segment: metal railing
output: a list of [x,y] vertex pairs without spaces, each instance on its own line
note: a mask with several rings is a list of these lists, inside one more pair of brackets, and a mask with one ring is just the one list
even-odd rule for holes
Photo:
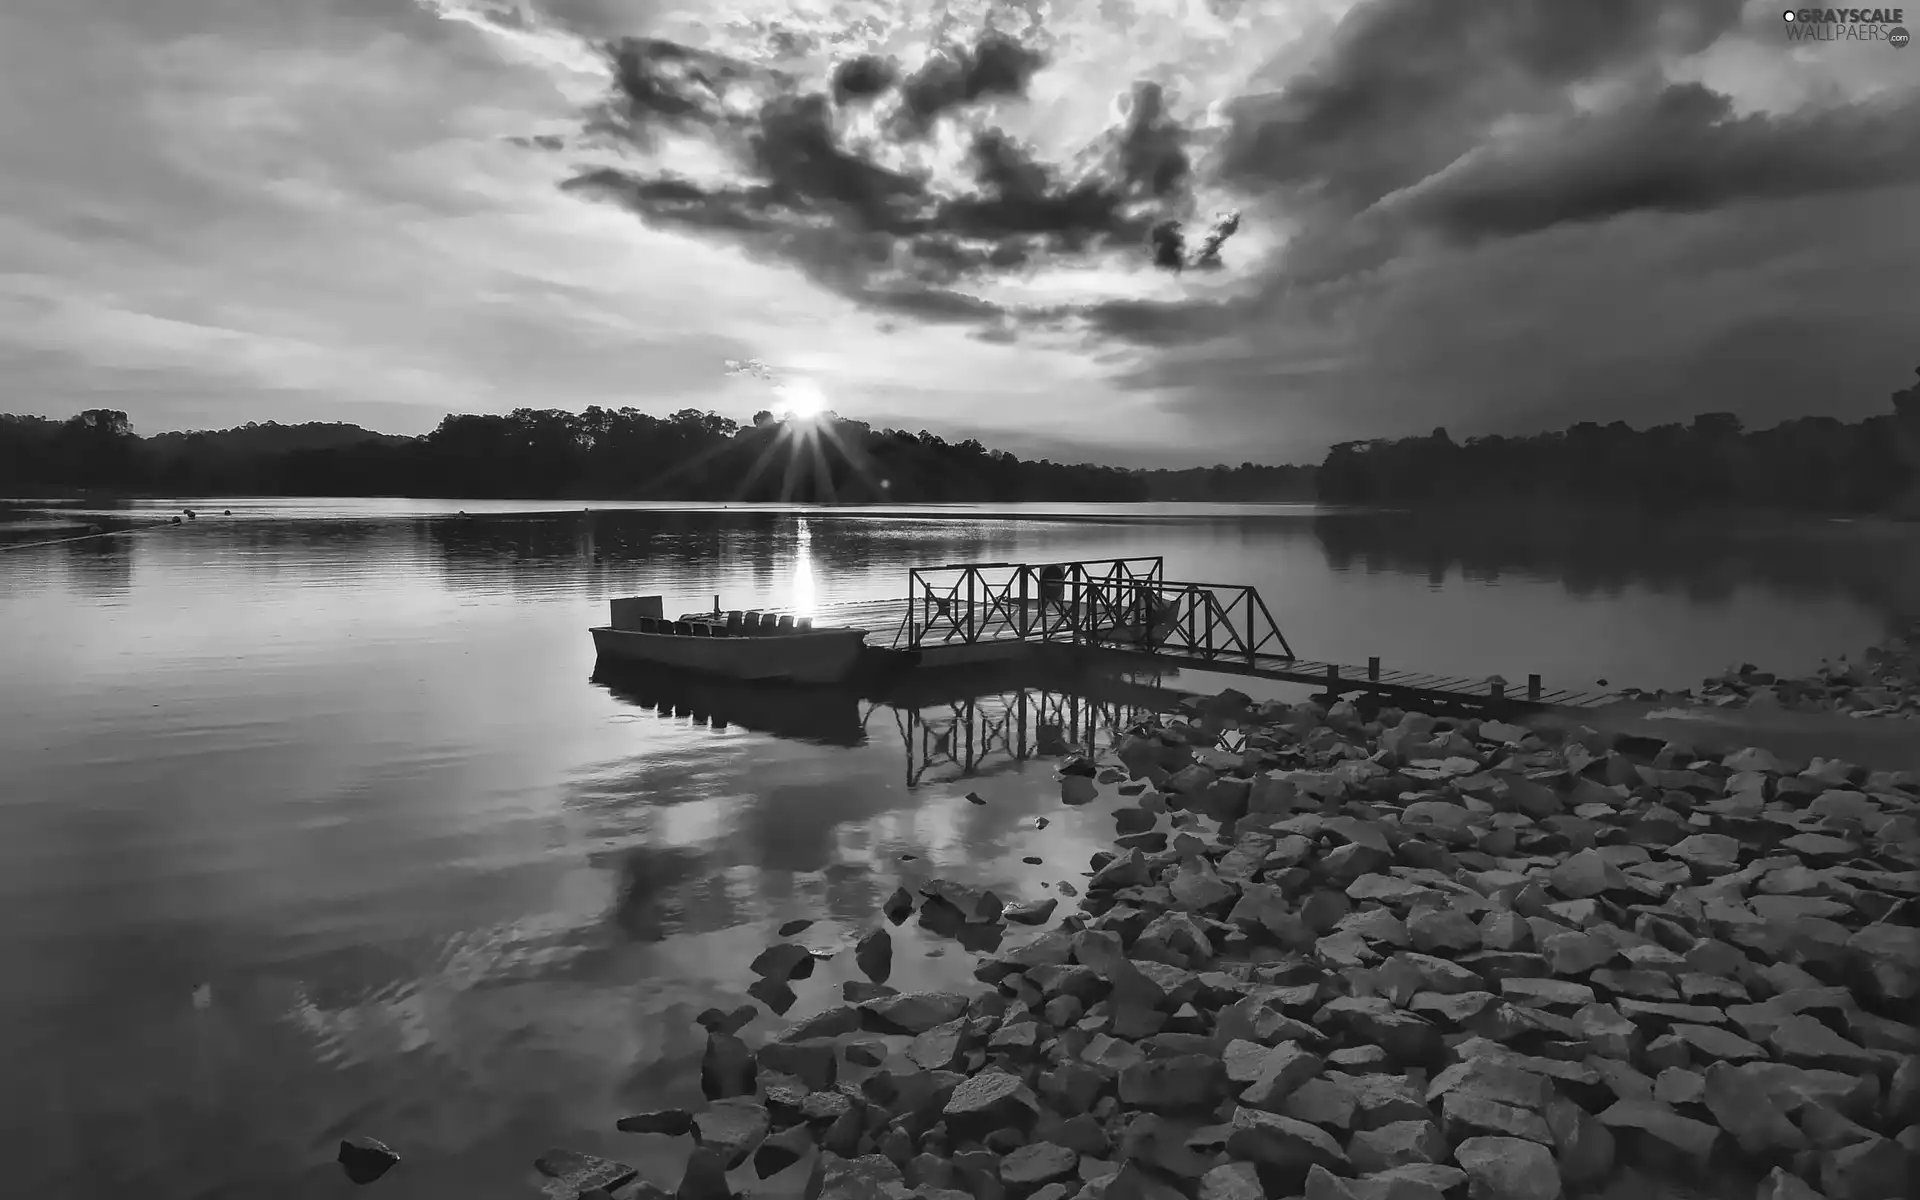
[[1173,653],[1190,658],[1296,658],[1257,591],[1249,586],[1166,581],[1163,558],[1154,557],[1036,564],[975,564],[909,570],[909,606],[900,634],[908,649],[1004,640],[1065,643]]

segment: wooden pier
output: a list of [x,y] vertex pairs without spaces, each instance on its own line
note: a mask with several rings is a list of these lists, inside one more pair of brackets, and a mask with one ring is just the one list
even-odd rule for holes
[[1257,591],[1250,586],[1168,581],[1160,557],[1031,564],[979,563],[910,570],[906,597],[819,606],[810,611],[817,622],[867,627],[877,654],[900,668],[927,668],[1014,661],[1048,651],[1165,668],[1180,668],[1316,686],[1329,695],[1370,694],[1390,703],[1509,714],[1594,709],[1623,699],[1618,693],[1547,687],[1536,673],[1517,690],[1497,676],[1478,679],[1383,667],[1378,657],[1357,665],[1305,659],[1295,654]]

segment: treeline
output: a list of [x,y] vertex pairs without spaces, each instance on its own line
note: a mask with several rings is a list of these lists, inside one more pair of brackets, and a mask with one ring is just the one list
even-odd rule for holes
[[1747,430],[1733,413],[1709,413],[1639,431],[1623,423],[1579,423],[1563,431],[1519,437],[1485,436],[1457,442],[1442,428],[1425,437],[1346,443],[1333,447],[1318,471],[1318,495],[1327,503],[1425,508],[1479,502],[1632,507],[1660,511],[1718,507],[1783,509],[1828,514],[1898,513],[1920,517],[1920,384],[1893,395],[1893,412],[1850,423],[1823,416],[1797,418],[1763,430]]
[[1317,468],[1310,466],[1266,466],[1244,462],[1236,468],[1224,465],[1176,470],[1160,469],[1137,472],[1146,482],[1149,499],[1163,501],[1202,501],[1228,503],[1292,502],[1308,504],[1317,500]]
[[[342,424],[252,425],[224,431],[139,437],[122,411],[91,410],[65,420],[0,415],[0,493],[97,488],[158,494],[400,495],[454,497],[834,502],[1052,501],[1119,502],[1154,499],[1158,475],[1183,492],[1202,487],[1181,473],[1140,473],[1110,467],[1025,460],[970,439],[953,444],[933,434],[880,429],[833,417],[807,422],[780,421],[763,412],[749,426],[689,408],[665,417],[594,407],[581,412],[523,409],[501,415],[448,415],[431,434],[397,438]],[[1245,489],[1238,472],[1225,473],[1228,489]]]
[[1710,413],[1644,430],[1586,422],[1552,434],[1455,440],[1442,428],[1425,437],[1342,443],[1318,467],[1257,465],[1149,471],[1024,459],[969,439],[960,442],[833,417],[799,423],[759,413],[749,425],[689,408],[661,418],[632,409],[520,410],[498,415],[450,415],[420,438],[382,435],[348,424],[253,424],[225,431],[135,436],[123,412],[94,409],[65,420],[0,415],[0,495],[84,489],[171,495],[257,494],[868,503],[960,502],[1317,501],[1341,505],[1435,508],[1482,503],[1634,508],[1661,512],[1718,507],[1765,508],[1836,514],[1883,512],[1920,517],[1920,385],[1893,396],[1893,412],[1854,423],[1813,416],[1750,432],[1730,413]]

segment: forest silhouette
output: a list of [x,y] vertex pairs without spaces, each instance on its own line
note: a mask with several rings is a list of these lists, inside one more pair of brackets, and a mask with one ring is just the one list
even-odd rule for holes
[[1423,508],[1526,502],[1550,506],[1629,507],[1652,511],[1729,507],[1835,514],[1889,513],[1920,517],[1920,384],[1893,395],[1893,411],[1852,423],[1814,415],[1751,431],[1729,412],[1644,429],[1584,422],[1558,432],[1454,439],[1442,428],[1426,436],[1339,443],[1316,465],[1140,470],[1024,459],[977,442],[873,427],[829,413],[803,420],[761,412],[748,424],[689,408],[661,417],[630,408],[518,409],[506,414],[450,414],[431,432],[418,437],[378,434],[350,424],[250,424],[229,430],[137,436],[123,412],[96,408],[65,419],[0,414],[0,494],[32,495],[95,491],[159,495],[244,494],[835,503],[1239,501],[1318,501],[1331,504]]

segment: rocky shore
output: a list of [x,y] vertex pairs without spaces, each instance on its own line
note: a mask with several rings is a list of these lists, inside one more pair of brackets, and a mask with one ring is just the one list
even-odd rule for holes
[[1810,677],[1785,678],[1745,663],[1704,681],[1697,691],[1626,691],[1633,699],[1736,709],[1772,709],[1801,712],[1833,712],[1855,717],[1920,719],[1920,621],[1904,632],[1866,650],[1856,663],[1844,657],[1824,665]]
[[[1895,1200],[1912,1194],[1920,1134],[1920,777],[1748,750],[1704,762],[1680,744],[1385,711],[1369,721],[1350,705],[1255,705],[1232,691],[1125,736],[1110,754],[1060,763],[1061,800],[1117,799],[1115,849],[1097,854],[1071,900],[1010,907],[992,894],[940,882],[894,894],[853,952],[863,974],[836,1004],[766,1039],[753,1033],[756,1006],[704,1013],[703,1109],[637,1113],[618,1122],[631,1135],[692,1140],[683,1179],[646,1181],[622,1163],[556,1148],[537,1160],[549,1194],[567,1200],[719,1200],[755,1192],[834,1200],[1260,1200],[1552,1200],[1560,1195],[1754,1197],[1758,1200]],[[889,988],[893,926],[908,919],[980,947],[973,992],[900,994]],[[755,997],[780,1012],[812,972],[812,953],[784,940],[757,958]]]

